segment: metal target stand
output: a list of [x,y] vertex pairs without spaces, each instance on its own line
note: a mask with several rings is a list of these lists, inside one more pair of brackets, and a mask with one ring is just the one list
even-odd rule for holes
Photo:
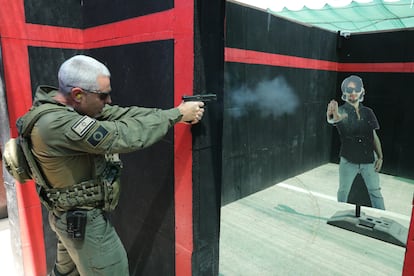
[[[390,243],[400,246],[406,247],[408,233],[408,229],[399,223],[391,219],[383,217],[378,218],[373,216],[367,215],[363,212],[361,214],[361,202],[357,202],[355,211],[351,210],[339,211],[334,214],[327,222],[328,224],[354,232]],[[353,186],[359,184],[355,182],[362,181],[362,183],[365,187],[362,177],[356,176]]]

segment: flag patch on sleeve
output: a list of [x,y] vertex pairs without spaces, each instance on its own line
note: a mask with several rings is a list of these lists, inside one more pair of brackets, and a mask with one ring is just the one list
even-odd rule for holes
[[103,126],[99,126],[91,135],[87,140],[91,145],[95,147],[96,146],[107,136],[108,132]]
[[84,116],[76,122],[72,127],[72,130],[81,137],[83,137],[88,131],[96,122],[96,120],[92,118],[87,116]]

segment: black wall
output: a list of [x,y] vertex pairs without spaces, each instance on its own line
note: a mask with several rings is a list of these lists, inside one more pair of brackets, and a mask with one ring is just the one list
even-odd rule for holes
[[[330,71],[295,68],[288,64],[284,67],[244,62],[225,62],[225,78],[224,111],[222,204],[226,204],[272,185],[278,182],[328,162],[338,163],[340,142],[336,129],[326,123],[326,107],[329,100],[335,99],[342,104],[340,86],[343,79],[351,74],[357,74],[363,78],[366,91],[364,104],[374,109],[381,127],[377,132],[382,142],[384,157],[383,173],[414,179],[414,172],[411,160],[414,153],[414,147],[411,140],[414,117],[411,112],[414,95],[411,91],[414,83],[410,64],[401,65],[402,62],[413,62],[414,30],[407,30],[379,33],[352,34],[348,39],[334,33],[296,23],[270,15],[268,13],[232,3],[227,3],[226,16],[226,47],[272,54],[280,54],[286,57],[301,57],[338,63],[338,68]],[[275,115],[274,110],[290,102],[279,95],[271,96],[278,89],[277,85],[269,86],[265,94],[260,86],[264,83],[281,83],[280,79],[284,80],[298,98],[299,105],[294,112]],[[352,71],[347,72],[342,69],[347,65],[351,65]],[[387,67],[387,63],[394,63],[400,68]],[[386,63],[384,68],[378,70],[378,63]],[[242,111],[239,104],[244,101],[251,104],[244,104]],[[265,111],[268,106],[273,106],[273,111]],[[254,102],[254,97],[263,100]]]
[[[335,93],[337,75],[336,71],[327,71],[242,63],[228,62],[225,65],[225,81],[223,135],[223,175],[222,204],[228,203],[270,186],[280,181],[330,161],[332,128],[326,124],[326,106],[328,101]],[[307,27],[269,15],[264,12],[230,3],[227,3],[226,16],[226,47],[290,56],[336,61],[336,34],[314,28]],[[244,100],[250,103],[240,106]],[[293,102],[297,102],[295,106],[291,106]]]
[[[122,191],[119,205],[113,214],[113,221],[128,253],[131,275],[145,275],[151,273],[170,276],[175,267],[174,188],[174,138],[172,129],[160,142],[149,148],[121,156],[125,164],[122,174]],[[112,101],[122,106],[128,106],[132,105],[163,108],[172,108],[174,104],[174,78],[173,74],[174,56],[174,44],[173,40],[168,40],[96,49],[90,51],[93,56],[111,65],[111,82],[115,96]]]
[[192,127],[193,141],[193,216],[194,250],[192,258],[192,267],[193,275],[219,275],[219,242],[220,222],[222,162],[221,158],[222,148],[223,107],[224,46],[224,29],[225,1],[195,1],[194,36],[194,93],[202,94],[209,93],[217,94],[217,101],[207,104],[202,123]]
[[227,2],[226,9],[226,47],[253,50],[261,52],[287,55],[290,56],[302,57],[332,61],[337,61],[336,50],[336,35],[331,32],[325,31],[315,28],[305,26],[269,14],[265,12]]
[[[175,264],[174,213],[174,179],[173,134],[171,130],[162,141],[147,149],[132,153],[121,155],[124,165],[122,176],[122,192],[118,207],[112,215],[113,222],[128,252],[131,275],[143,275],[149,271],[167,275],[174,271]],[[57,85],[57,70],[62,62],[76,53],[81,53],[93,56],[108,66],[111,72],[111,83],[114,94],[112,98],[114,103],[123,106],[137,105],[149,107],[170,108],[174,106],[173,97],[173,40],[126,45],[82,51],[32,47],[29,48],[32,87],[42,84]],[[53,265],[55,248],[54,236],[48,228],[47,216],[44,216],[45,222],[46,241],[49,266]]]
[[173,0],[153,1],[107,0],[56,0],[52,1],[48,0],[24,0],[24,8],[27,23],[82,29],[120,21],[123,20],[167,10],[173,8]]

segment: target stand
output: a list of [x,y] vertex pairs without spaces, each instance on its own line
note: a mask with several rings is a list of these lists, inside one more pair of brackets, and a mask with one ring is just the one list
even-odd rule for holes
[[328,224],[338,227],[364,235],[390,243],[400,246],[406,247],[408,229],[394,220],[382,217],[377,218],[366,214],[360,211],[361,206],[357,205],[355,213],[353,210],[339,211],[328,220]]
[[348,203],[356,204],[356,208],[355,211],[351,210],[339,211],[334,214],[327,222],[329,224],[338,227],[364,235],[403,247],[406,247],[408,233],[408,229],[399,223],[389,218],[379,217],[379,218],[367,215],[361,211],[361,205],[371,207],[371,203],[369,198],[367,189],[362,177],[359,173],[353,183],[348,200]]

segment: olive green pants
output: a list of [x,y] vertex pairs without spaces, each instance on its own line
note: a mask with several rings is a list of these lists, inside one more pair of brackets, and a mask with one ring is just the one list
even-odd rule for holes
[[105,217],[103,211],[99,209],[93,209],[87,212],[87,220],[84,240],[75,240],[68,237],[66,219],[66,212],[59,216],[49,211],[49,222],[52,230],[56,233],[58,240],[57,249],[57,253],[54,271],[54,275],[81,275],[90,276],[94,275],[127,276],[129,275],[127,254],[121,241],[110,221]]

